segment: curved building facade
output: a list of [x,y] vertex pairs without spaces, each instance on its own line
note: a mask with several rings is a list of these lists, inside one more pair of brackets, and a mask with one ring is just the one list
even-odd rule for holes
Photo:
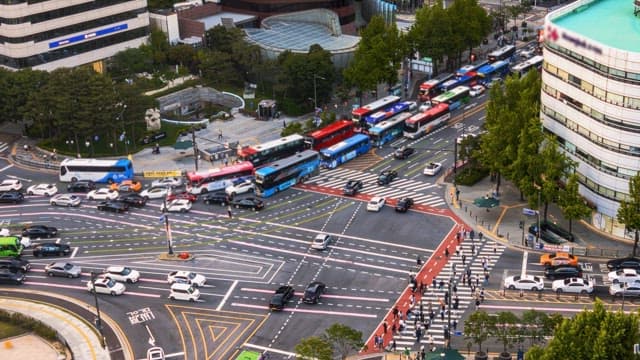
[[547,15],[545,21],[544,65],[542,74],[541,117],[544,130],[555,135],[566,154],[578,164],[575,170],[580,180],[580,192],[597,211],[592,223],[604,231],[624,236],[624,227],[615,221],[620,202],[629,198],[629,179],[637,174],[640,169],[640,77],[640,18],[634,15],[633,1],[605,0],[580,0]]

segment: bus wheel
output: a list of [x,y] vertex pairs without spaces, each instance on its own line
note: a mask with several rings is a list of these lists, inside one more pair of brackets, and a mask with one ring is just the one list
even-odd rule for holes
[[114,183],[113,178],[112,180],[111,178],[107,180],[108,185],[109,184],[113,184]]
[[74,177],[70,180],[73,182],[77,182],[79,180],[75,177]]
[[201,190],[201,194],[206,194],[208,191],[206,188]]

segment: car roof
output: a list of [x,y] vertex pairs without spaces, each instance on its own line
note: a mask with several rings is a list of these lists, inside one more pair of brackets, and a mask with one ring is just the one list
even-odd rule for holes
[[125,267],[123,266],[110,266],[106,268],[106,271],[111,272],[119,272],[123,271]]
[[176,282],[171,285],[171,289],[175,289],[184,290],[191,288],[192,286],[191,284],[185,283]]

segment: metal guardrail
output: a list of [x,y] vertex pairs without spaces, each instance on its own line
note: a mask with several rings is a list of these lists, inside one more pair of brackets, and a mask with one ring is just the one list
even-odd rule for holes
[[31,156],[27,156],[19,154],[17,154],[12,157],[17,163],[28,166],[47,169],[52,170],[57,170],[59,167],[59,163],[55,162],[47,161],[42,161],[34,160]]

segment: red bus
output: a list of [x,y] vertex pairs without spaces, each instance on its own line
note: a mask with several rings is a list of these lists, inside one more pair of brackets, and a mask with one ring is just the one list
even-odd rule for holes
[[306,146],[304,137],[298,134],[295,134],[283,137],[257,145],[255,145],[244,147],[238,151],[238,158],[243,161],[250,161],[256,168],[262,165],[276,161],[293,155],[304,150]]
[[310,148],[317,151],[331,146],[341,141],[354,135],[355,122],[347,120],[338,120],[328,125],[309,134],[306,141]]
[[431,98],[435,97],[441,93],[440,86],[441,85],[455,76],[450,73],[445,73],[447,74],[442,74],[434,78],[424,82],[420,85],[419,92],[419,98],[420,102],[425,102],[430,101]]
[[450,110],[448,104],[444,103],[439,103],[432,108],[423,112],[414,115],[405,121],[404,130],[404,136],[411,139],[414,139],[427,134],[438,127],[444,125],[450,118]]
[[355,122],[364,123],[366,116],[370,115],[382,110],[385,110],[387,107],[392,106],[400,102],[401,98],[400,97],[391,95],[377,100],[373,102],[352,111],[352,120]]
[[217,181],[234,179],[240,177],[253,175],[254,171],[254,167],[252,163],[248,161],[244,161],[233,165],[219,168],[214,168],[197,172],[187,172],[186,176],[189,184],[194,186],[197,185]]

